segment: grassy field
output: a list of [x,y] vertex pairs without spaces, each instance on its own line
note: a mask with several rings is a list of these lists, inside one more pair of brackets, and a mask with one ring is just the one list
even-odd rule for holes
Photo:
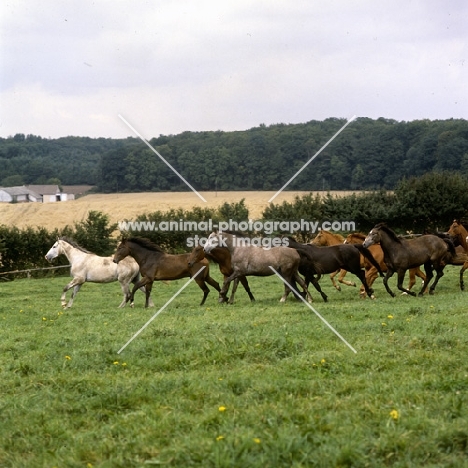
[[[22,203],[18,204],[0,203],[0,224],[22,228],[30,226],[42,226],[50,230],[64,227],[85,220],[90,210],[100,211],[107,214],[112,224],[126,219],[131,220],[139,215],[159,210],[164,212],[174,208],[181,208],[185,210],[190,210],[194,207],[216,208],[225,203],[240,202],[243,198],[249,210],[249,216],[253,219],[260,219],[263,211],[269,204],[268,201],[276,192],[247,192],[243,191],[231,192],[200,192],[207,202],[203,202],[196,194],[191,192],[141,193],[90,194],[76,200],[58,203]],[[278,205],[284,201],[292,202],[295,196],[301,196],[311,192],[303,192],[283,191],[272,202]],[[330,192],[334,196],[345,196],[353,192],[340,191],[342,192]],[[313,192],[325,195],[325,192]]]
[[[387,296],[380,279],[375,284],[377,300],[359,300],[357,289],[345,287],[342,292],[332,290],[327,277],[320,281],[330,300],[326,304],[317,298],[313,306],[358,350],[355,355],[302,303],[290,299],[284,305],[278,302],[283,287],[276,277],[249,279],[257,301],[252,304],[240,288],[234,306],[218,305],[215,292],[200,308],[201,291],[192,283],[121,354],[117,352],[186,281],[155,285],[153,293],[156,309],[143,309],[143,294],[137,293],[135,309],[116,309],[121,297],[119,284],[84,284],[71,310],[61,311],[59,297],[67,277],[0,283],[0,357],[1,394],[0,457],[1,467],[135,467],[154,466],[189,467],[457,467],[468,466],[468,338],[467,294],[458,290],[458,267],[448,267],[433,297]],[[213,275],[220,281],[220,273],[213,267]]]

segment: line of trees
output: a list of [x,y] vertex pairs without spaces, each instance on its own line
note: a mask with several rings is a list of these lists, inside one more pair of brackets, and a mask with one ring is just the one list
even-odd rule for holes
[[[411,232],[416,233],[446,231],[454,219],[468,219],[468,179],[460,174],[451,172],[434,172],[419,177],[402,180],[392,192],[384,191],[366,192],[343,197],[333,197],[329,195],[323,198],[311,194],[296,198],[293,202],[269,205],[262,214],[262,221],[298,221],[302,219],[309,221],[355,221],[356,230],[367,232],[378,222],[385,222],[399,233]],[[189,231],[157,231],[143,232],[139,231],[118,233],[116,224],[110,224],[108,215],[91,210],[86,220],[61,230],[48,231],[44,228],[29,228],[21,230],[15,227],[0,226],[0,251],[3,257],[0,272],[49,266],[43,257],[59,236],[73,237],[81,246],[99,255],[110,255],[114,251],[120,235],[148,237],[168,252],[178,252],[190,250],[186,241],[188,237],[206,236],[209,232]],[[191,210],[173,209],[167,212],[158,211],[140,214],[135,221],[153,222],[186,220],[191,221],[249,221],[249,212],[244,200],[237,203],[226,203],[217,209],[195,208]],[[300,241],[309,241],[313,236],[311,232],[298,232],[293,235]],[[66,259],[62,258],[56,264],[66,264]],[[251,232],[251,237],[265,234]],[[275,231],[272,236],[284,234]]]
[[[341,133],[287,188],[294,190],[393,190],[402,178],[417,177],[432,171],[456,171],[468,176],[468,122],[462,119],[436,120],[423,120],[403,122],[387,119],[358,118]],[[301,168],[345,123],[344,119],[329,118],[323,121],[312,121],[301,124],[262,125],[245,131],[231,132],[190,132],[153,138],[149,141],[197,190],[276,190]],[[116,139],[67,137],[53,140],[31,135],[18,134],[11,138],[0,139],[0,185],[5,186],[32,183],[47,183],[50,179],[66,184],[93,184],[102,192],[169,191],[186,191],[187,187],[149,148],[136,138]]]

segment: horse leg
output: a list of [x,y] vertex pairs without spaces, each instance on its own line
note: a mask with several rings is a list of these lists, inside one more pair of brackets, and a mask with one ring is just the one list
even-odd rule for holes
[[[139,281],[141,280],[140,273],[138,272],[132,279],[131,281],[134,285]],[[125,303],[120,305],[119,307],[125,307],[126,303],[130,300],[129,283],[128,285],[128,290],[126,294]],[[142,286],[139,288],[142,293],[146,295],[146,291],[144,287]],[[154,307],[154,303],[153,302],[150,298],[149,307]]]
[[[383,280],[384,285],[388,293],[393,297],[395,297],[395,295],[388,285],[388,280],[393,276],[394,272],[389,268],[388,267],[387,272]],[[413,292],[412,294],[414,294]]]
[[463,276],[465,271],[468,267],[468,262],[465,262],[462,267],[460,271],[460,280],[459,285],[460,283],[460,288],[463,292],[464,288],[464,280]]
[[440,265],[436,268],[436,277],[434,281],[429,290],[429,294],[432,295],[434,294],[434,291],[437,285],[440,278],[444,276],[443,269],[444,269],[444,265],[440,266]]
[[146,300],[145,301],[145,308],[147,308],[149,307],[150,299],[150,295],[152,290],[153,282],[154,281],[148,281],[145,285]]
[[70,308],[72,305],[75,297],[79,291],[82,285],[82,283],[74,286],[73,289],[70,300],[69,301],[66,307],[66,308]]
[[[126,302],[130,302],[130,306],[134,308],[134,298],[135,292],[145,286],[144,293],[145,291],[145,296],[147,296],[147,286],[146,288],[147,283],[151,282],[152,284],[152,280],[148,277],[144,276],[134,284],[134,286],[130,295],[127,299]],[[151,292],[151,287],[150,290]]]
[[407,294],[409,294],[413,296],[417,296],[415,295],[417,294],[407,289],[403,286],[406,270],[402,269],[399,269],[397,273],[398,277],[397,282],[397,286],[399,290]]
[[230,275],[226,277],[225,275],[223,286],[219,294],[219,301],[217,302],[227,302],[227,294],[229,290],[230,286],[230,283],[234,280],[239,277],[239,274],[235,271]]
[[418,266],[416,269],[415,267],[415,275],[421,279],[423,283],[426,282],[426,276],[421,270]]
[[419,267],[417,267],[409,270],[409,281],[408,288],[410,291],[416,282],[416,277],[418,277],[422,280],[422,284],[426,283],[426,275],[421,271]]
[[313,275],[312,274],[311,281],[314,287],[320,294],[325,303],[326,302],[328,301],[328,297],[322,290],[320,286],[318,278]]
[[218,303],[224,303],[228,302],[228,299],[227,294],[229,291],[229,285],[226,292],[223,292],[224,284],[227,278],[227,275],[224,275],[223,287],[219,292]]
[[373,299],[374,298],[373,294],[374,292],[372,288],[370,288],[367,282],[365,271],[359,268],[359,270],[353,273],[360,279],[360,280],[365,291],[368,296]]
[[196,276],[195,281],[200,288],[203,292],[204,293],[200,306],[204,304],[208,295],[210,291],[208,287],[207,287],[204,279],[202,278],[197,277]]
[[[302,287],[305,294],[306,298],[310,303],[314,300],[308,290],[308,285],[306,281],[299,275],[297,271],[292,275],[292,278],[285,278],[289,284],[295,283],[293,284],[298,284]],[[285,282],[285,292],[279,302],[285,302],[287,297],[291,291]],[[322,293],[322,297],[325,296],[324,299],[325,303],[327,296]],[[299,291],[296,288],[296,292],[300,295]],[[294,279],[294,281],[291,280]]]
[[[63,291],[61,297],[61,303],[63,308],[69,308],[72,306],[74,297],[75,297],[85,280],[84,278],[74,277],[63,289]],[[70,300],[67,305],[66,296],[66,292],[72,288],[76,288],[78,285],[79,287],[72,292],[72,295]]]
[[411,290],[412,288],[416,282],[415,276],[415,272],[414,269],[410,269],[409,272],[409,277],[408,290]]
[[333,273],[330,274],[330,280],[331,280],[334,287],[339,291],[341,291],[341,289],[340,285],[337,284],[334,278],[340,271],[341,270],[338,270]]
[[234,299],[235,293],[237,290],[237,289],[239,282],[240,278],[236,278],[233,282],[233,286],[230,299],[229,300],[229,304],[233,304],[234,303]]
[[[366,281],[369,288],[371,289],[373,283],[378,276],[378,272],[376,268],[373,266],[366,271],[365,276]],[[365,298],[367,294],[365,290],[364,284],[361,284],[360,291],[360,297]]]
[[348,286],[356,287],[356,283],[355,283],[351,281],[347,281],[343,279],[346,275],[347,274],[347,270],[341,269],[340,272],[340,274],[337,281]]
[[430,261],[424,264],[424,268],[426,275],[426,280],[423,285],[419,293],[419,296],[423,296],[430,282],[433,277],[433,267],[431,262]]
[[255,299],[251,291],[246,277],[244,276],[240,277],[239,278],[239,279],[242,285],[246,291],[251,301],[255,301]]

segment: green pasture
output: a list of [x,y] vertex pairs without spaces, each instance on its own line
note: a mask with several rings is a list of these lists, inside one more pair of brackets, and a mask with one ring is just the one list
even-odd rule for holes
[[[68,278],[26,279],[0,283],[0,415],[0,467],[123,467],[167,466],[176,467],[459,467],[468,466],[468,293],[458,290],[458,267],[448,267],[434,296],[390,298],[379,278],[375,284],[377,300],[359,299],[357,288],[344,287],[341,292],[333,290],[327,276],[320,281],[330,300],[325,304],[313,289],[314,306],[357,351],[356,355],[330,331],[306,305],[291,298],[280,305],[282,285],[277,277],[248,279],[257,301],[251,304],[240,286],[234,306],[219,305],[214,291],[203,306],[198,306],[203,293],[192,283],[120,354],[116,353],[186,281],[156,284],[152,295],[157,308],[143,309],[143,294],[137,293],[135,308],[116,309],[121,299],[119,284],[84,284],[71,310],[60,309],[60,293]],[[213,266],[213,275],[220,281],[220,274]]]

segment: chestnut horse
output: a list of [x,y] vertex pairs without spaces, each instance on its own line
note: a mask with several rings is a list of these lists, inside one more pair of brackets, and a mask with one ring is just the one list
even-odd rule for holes
[[426,279],[419,293],[421,297],[427,288],[429,283],[433,277],[433,270],[436,270],[436,278],[428,291],[432,295],[439,280],[443,275],[443,271],[447,261],[455,256],[455,249],[452,242],[446,239],[442,239],[435,235],[426,235],[410,240],[400,238],[384,223],[379,223],[370,231],[363,243],[363,247],[368,247],[379,242],[384,253],[384,260],[387,267],[387,271],[383,281],[387,291],[393,298],[395,295],[388,286],[388,279],[397,271],[398,277],[397,287],[402,291],[415,296],[416,294],[403,287],[403,282],[406,271],[417,266],[423,265],[426,273]]
[[194,280],[202,290],[204,294],[200,305],[203,305],[210,291],[204,282],[209,284],[219,292],[220,288],[219,284],[209,275],[209,264],[208,260],[204,259],[196,263],[191,267],[188,266],[188,261],[189,253],[185,254],[174,255],[165,253],[161,248],[146,238],[132,237],[127,239],[122,240],[114,255],[113,260],[116,264],[128,256],[133,257],[140,267],[140,273],[142,277],[135,285],[130,295],[127,299],[133,308],[134,302],[134,294],[138,288],[145,286],[146,298],[145,307],[148,307],[153,283],[154,281],[171,280],[194,276],[203,267],[205,267],[201,273],[196,276]]
[[[230,253],[228,249],[219,247],[215,248],[208,253],[205,253],[203,247],[199,245],[193,249],[188,259],[188,265],[190,268],[196,263],[205,258],[213,261],[219,265],[219,268],[225,279],[233,273]],[[230,305],[234,302],[234,298],[239,280],[249,296],[251,302],[256,300],[251,292],[246,276],[242,276],[235,279],[234,282],[231,296],[229,300]],[[227,296],[228,290],[223,296],[220,292],[219,301],[220,303],[227,302]]]
[[464,280],[463,276],[466,269],[468,269],[468,246],[467,241],[468,231],[459,220],[454,220],[452,224],[449,229],[448,234],[456,238],[462,250],[464,251],[460,252],[458,247],[456,248],[457,256],[453,260],[452,264],[462,264],[462,267],[460,271],[460,280],[459,282],[461,290],[464,290]]

